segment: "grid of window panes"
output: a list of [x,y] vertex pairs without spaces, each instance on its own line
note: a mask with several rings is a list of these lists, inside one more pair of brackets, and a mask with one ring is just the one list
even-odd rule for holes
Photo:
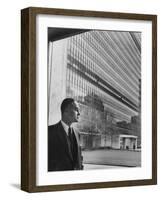
[[[108,34],[104,31],[90,31],[74,36],[73,36],[68,39],[67,62],[67,71],[66,76],[67,84],[66,91],[67,97],[72,97],[80,103],[80,106],[83,113],[83,127],[90,130],[98,133],[99,132],[105,131],[105,122],[107,117],[106,114],[108,113],[112,113],[116,121],[130,121],[131,116],[137,115],[137,110],[136,108],[139,103],[138,101],[139,97],[139,86],[138,81],[140,77],[140,72],[136,66],[136,69],[127,64],[130,68],[124,67],[124,63],[128,62],[124,59],[120,60],[117,56],[113,57],[120,49],[116,47],[114,53],[114,43],[111,42],[111,37],[115,37],[115,34],[108,32]],[[121,69],[117,66],[121,63],[123,67]],[[117,33],[117,38],[119,38],[119,34]],[[128,33],[125,37],[129,37]],[[112,87],[114,83],[116,79],[114,87]],[[119,91],[122,95],[119,95]]]

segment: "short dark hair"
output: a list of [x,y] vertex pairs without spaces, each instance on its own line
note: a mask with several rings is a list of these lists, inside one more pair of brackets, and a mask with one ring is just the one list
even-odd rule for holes
[[74,103],[75,100],[72,98],[67,98],[63,100],[61,106],[61,114],[63,114],[65,110],[70,104]]

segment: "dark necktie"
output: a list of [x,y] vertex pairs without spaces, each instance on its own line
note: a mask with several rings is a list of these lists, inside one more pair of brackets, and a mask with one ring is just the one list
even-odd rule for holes
[[77,160],[77,150],[76,141],[73,131],[74,130],[70,127],[69,126],[68,133],[69,144],[70,143],[69,145],[71,150],[71,152],[73,159],[73,164],[75,167]]
[[73,142],[72,129],[73,128],[69,127],[68,132],[68,136],[70,144],[71,151],[73,154]]

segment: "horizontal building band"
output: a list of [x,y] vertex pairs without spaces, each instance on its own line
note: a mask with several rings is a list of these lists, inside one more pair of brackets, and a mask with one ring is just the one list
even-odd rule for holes
[[[73,70],[85,79],[92,83],[93,84],[97,87],[106,92],[119,101],[136,111],[138,110],[136,105],[128,99],[118,91],[115,89],[110,85],[88,69],[82,64],[77,60],[69,55],[68,54],[68,59],[69,59],[71,63],[73,63],[78,66],[78,69],[73,67],[73,65],[68,63],[67,67],[71,68],[71,70]],[[91,78],[92,76],[93,78],[93,79]]]
[[[103,62],[102,55],[102,51],[101,53],[92,49],[92,44],[90,43],[87,45],[87,41],[86,43],[78,39],[72,39],[74,40],[69,39],[70,46],[74,45],[70,50],[69,54],[71,54],[82,63],[88,68],[91,64],[94,65],[94,70],[98,72],[98,68],[101,69],[101,67],[104,71],[104,74],[102,72],[102,76],[104,75],[109,77],[109,73],[112,79],[113,78],[115,82],[115,88],[118,84],[122,85],[122,90],[126,91],[124,93],[130,94],[131,92],[131,97],[132,99],[137,97],[137,99],[139,89],[138,85],[138,81],[140,77],[140,75],[136,76],[134,76],[134,72],[131,70],[135,67],[131,66],[133,64],[122,64],[120,63],[116,68],[116,63],[114,66],[114,63],[110,63],[109,60],[107,62]],[[120,59],[120,53],[117,57],[114,53],[115,59]],[[131,77],[133,76],[135,79],[135,81],[132,81]],[[119,48],[119,44],[117,49],[116,47],[114,51],[115,52]],[[113,68],[108,69],[110,64]],[[72,38],[78,38],[78,36],[76,36]],[[127,61],[125,54],[124,56],[126,61]],[[110,51],[108,51],[108,54],[110,54]],[[85,46],[84,48],[81,46]],[[91,53],[87,53],[87,51],[89,52]],[[106,81],[110,81],[110,79]],[[129,71],[128,72],[128,73],[125,72]],[[81,37],[84,38],[86,37]],[[122,56],[121,59],[122,61]],[[129,95],[124,95],[127,96]]]
[[[93,59],[88,56],[86,59],[86,61],[82,60],[84,59],[83,54],[85,52],[83,52],[77,48],[75,48],[74,51],[78,52],[79,55],[72,54],[72,52],[71,52],[68,54],[72,55],[78,59],[80,63],[82,63],[87,69],[90,68],[88,65],[95,65],[94,70],[96,74],[100,75],[103,80],[107,82],[112,84],[115,80],[115,78],[114,74],[112,74],[110,70],[107,69],[107,66],[103,66],[106,64],[101,62],[103,61],[91,60]],[[126,93],[126,97],[128,94],[130,98],[133,99],[137,96],[139,91],[138,84],[138,78],[136,82],[131,82],[132,80],[129,82],[127,80],[126,84],[124,83],[120,84],[123,85],[125,87],[122,87],[122,93]],[[117,82],[115,82],[115,88],[118,88],[119,86],[119,91],[121,88],[119,83],[117,87]],[[118,71],[113,72],[116,74],[117,72]]]

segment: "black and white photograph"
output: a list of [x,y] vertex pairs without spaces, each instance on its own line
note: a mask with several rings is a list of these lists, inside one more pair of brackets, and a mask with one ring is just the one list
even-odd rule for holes
[[156,157],[157,153],[156,132],[156,28],[156,16],[140,14],[100,12],[88,11],[66,10],[47,8],[30,8],[22,10],[22,107],[22,164],[22,188],[26,191],[34,192],[39,191],[49,191],[98,188],[156,184]]
[[121,169],[141,167],[142,163],[141,156],[142,145],[141,134],[141,82],[142,78],[141,69],[141,44],[142,36],[141,32],[130,31],[126,31],[87,29],[80,29],[48,27],[48,81],[48,102],[48,172],[53,171],[111,169]]

